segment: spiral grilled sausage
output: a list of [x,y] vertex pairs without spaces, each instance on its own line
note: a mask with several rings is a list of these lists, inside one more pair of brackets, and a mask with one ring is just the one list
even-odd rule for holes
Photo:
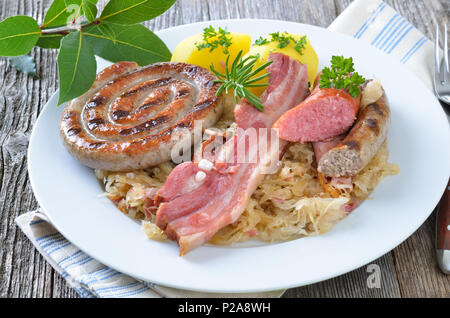
[[114,171],[125,171],[146,168],[171,159],[171,150],[181,135],[188,129],[192,134],[195,120],[200,120],[205,128],[214,125],[221,116],[223,109],[222,96],[216,97],[216,93],[220,85],[213,82],[217,78],[207,70],[194,65],[182,63],[159,63],[140,68],[133,62],[118,62],[98,74],[92,88],[85,94],[69,102],[62,114],[60,125],[60,132],[64,143],[69,152],[80,162],[92,168]]

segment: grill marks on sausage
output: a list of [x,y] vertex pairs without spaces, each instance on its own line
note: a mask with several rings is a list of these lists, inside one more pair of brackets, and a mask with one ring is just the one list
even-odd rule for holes
[[70,128],[67,132],[68,137],[69,136],[73,136],[77,135],[81,132],[81,128],[75,127],[74,128]]
[[378,126],[378,121],[375,119],[370,118],[365,120],[366,125],[377,135],[379,135],[380,131],[379,124]]
[[106,142],[92,142],[88,144],[88,148],[91,150],[94,150],[99,148],[106,144]]
[[[119,136],[129,136],[141,133],[152,129],[166,122],[170,119],[169,116],[163,115],[131,128],[123,129],[119,132]],[[125,92],[120,95],[120,98],[124,98],[129,97],[145,90],[154,89],[170,83],[174,81],[174,78],[170,77],[165,77],[160,79],[149,81],[148,83],[140,85],[134,89]],[[107,100],[106,96],[97,94],[86,105],[86,109],[90,109],[102,106],[106,104]],[[143,110],[166,103],[167,96],[161,96],[163,97],[158,97],[140,106],[138,110]],[[102,118],[95,118],[88,121],[88,128],[91,130],[95,130],[101,125],[105,124],[107,122]],[[192,107],[195,112],[206,108],[215,102],[217,98],[210,98]],[[130,115],[130,111],[120,109],[113,112],[111,116],[114,121],[120,120]],[[175,98],[181,98],[191,94],[191,90],[187,88],[183,88],[177,92]],[[195,66],[187,68],[186,72],[190,75],[195,74],[199,68]],[[215,84],[213,80],[207,82],[202,86],[206,87],[210,87]],[[77,134],[82,130],[70,132],[74,135]],[[183,124],[178,126],[187,126]]]
[[166,136],[170,136],[173,132],[177,130],[177,129],[190,128],[192,127],[192,123],[188,122],[181,122],[172,127],[170,127],[156,134],[151,135],[147,136],[134,140],[130,141],[131,144],[139,144],[149,140],[162,138]]
[[373,103],[367,106],[368,107],[369,107],[373,109],[378,115],[383,116],[384,116],[384,114],[382,110],[380,108],[376,103]]
[[214,81],[209,81],[205,83],[203,87],[206,88],[210,88],[214,85]]
[[194,65],[190,66],[189,66],[185,68],[185,73],[190,76],[194,76],[199,70],[199,67],[197,66],[192,66]]
[[141,85],[135,89],[125,92],[120,95],[121,98],[125,98],[133,95],[144,90],[155,88],[169,83],[173,81],[173,78],[169,77],[164,77],[166,78],[163,78],[148,82],[146,85]]
[[107,100],[106,96],[100,95],[96,95],[86,104],[86,108],[89,109],[90,109],[102,106],[107,102]]
[[157,99],[150,101],[144,104],[140,107],[138,108],[142,110],[159,105],[160,105],[165,102],[165,99],[163,98],[157,98]]
[[344,146],[345,145],[349,148],[347,149],[358,151],[360,150],[360,145],[358,141],[354,140],[349,140],[345,142],[344,141]]
[[145,131],[150,130],[164,123],[169,120],[169,116],[161,116],[131,128],[121,130],[119,133],[122,136],[128,136],[140,133]]
[[[148,81],[149,82],[139,84],[136,88],[122,93],[119,97],[119,99],[124,98],[130,97],[134,95],[150,89],[155,89],[170,83],[174,81],[174,79],[170,77],[165,77],[160,79]],[[162,105],[167,100],[163,95],[162,97],[158,97],[143,104],[143,105],[139,106],[138,110],[144,110],[154,106]],[[121,119],[125,118],[131,114],[131,111],[125,110],[120,109],[113,112],[111,116],[114,121],[117,121]]]
[[[157,98],[150,101],[140,106],[139,107],[136,111],[138,110],[142,111],[152,107],[158,106],[166,102],[166,98],[162,97],[163,98]],[[117,110],[113,112],[111,118],[115,121],[125,118],[131,114],[131,112],[130,111],[122,110]]]
[[216,101],[216,98],[210,98],[197,104],[193,107],[193,111],[196,111],[201,110],[206,108],[210,105]]
[[91,130],[93,130],[97,128],[101,125],[105,124],[105,120],[101,118],[95,118],[91,120],[89,120],[88,124],[88,128]]
[[64,121],[65,120],[70,119],[78,115],[80,113],[77,111],[71,111],[67,113],[63,116]]
[[190,94],[190,91],[187,89],[183,89],[179,91],[178,91],[175,97],[176,98],[181,98]]
[[131,113],[128,111],[121,110],[117,110],[115,111],[114,111],[112,115],[112,119],[116,121],[126,117]]

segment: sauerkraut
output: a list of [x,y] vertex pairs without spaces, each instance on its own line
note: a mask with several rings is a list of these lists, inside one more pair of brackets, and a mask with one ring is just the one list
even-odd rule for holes
[[[269,242],[289,240],[306,236],[322,234],[330,230],[335,223],[345,217],[348,213],[342,207],[349,201],[349,197],[332,198],[328,193],[324,192],[319,182],[315,165],[314,153],[310,144],[303,144],[295,143],[290,145],[282,159],[281,167],[276,174],[266,175],[263,181],[252,196],[244,212],[236,222],[220,230],[209,242],[215,244],[230,244],[251,239],[256,239]],[[154,224],[152,218],[144,220],[145,188],[160,188],[175,165],[168,162],[149,169],[130,172],[112,172],[96,170],[96,175],[105,185],[106,194],[118,207],[121,211],[133,218],[143,220],[143,231],[150,239],[161,240],[166,238],[165,234]],[[385,176],[398,173],[399,167],[387,162],[389,153],[385,142],[370,163],[353,180],[354,187],[351,196],[360,200],[367,199],[372,191]]]
[[[315,156],[311,144],[290,143],[281,161],[281,165],[277,173],[266,176],[250,199],[245,210],[236,222],[223,228],[211,239],[210,243],[223,245],[255,239],[269,242],[284,241],[302,237],[321,234],[330,230],[333,225],[348,214],[344,206],[352,200],[353,204],[366,199],[384,177],[398,173],[399,169],[397,165],[388,163],[389,152],[385,141],[367,166],[356,176],[352,179],[353,185],[350,195],[334,198],[321,187],[315,165]],[[171,161],[148,169],[128,172],[112,172],[99,170],[95,171],[96,176],[105,186],[106,195],[116,204],[119,210],[133,218],[143,220],[142,227],[145,234],[151,239],[164,240],[167,236],[153,222],[154,215],[145,215],[145,191],[159,189],[175,166]],[[226,95],[224,112],[220,121],[209,131],[219,133],[224,132],[232,134],[235,128],[234,117],[234,98],[230,95]]]

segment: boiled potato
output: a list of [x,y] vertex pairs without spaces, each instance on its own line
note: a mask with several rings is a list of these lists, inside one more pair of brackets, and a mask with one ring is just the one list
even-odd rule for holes
[[[307,65],[308,69],[308,76],[311,87],[312,87],[318,68],[318,57],[308,38],[302,55],[294,49],[295,44],[292,40],[285,48],[279,48],[279,41],[272,42],[259,46],[254,44],[250,50],[244,58],[253,55],[259,54],[259,58],[255,65],[256,68],[267,62],[269,54],[273,52],[279,52],[289,56],[292,58],[296,59],[302,63]],[[253,92],[256,96],[260,96],[264,91],[266,87],[253,87],[248,89]],[[301,39],[303,35],[298,35],[285,33],[281,33],[286,36],[292,36],[297,42]],[[267,83],[268,79],[266,78],[256,83]],[[255,77],[263,75],[266,71],[264,70],[255,76]],[[270,36],[264,38],[269,41],[272,40]]]
[[[209,70],[212,63],[216,70],[223,74],[225,71],[225,63],[227,55],[224,51],[224,47],[220,45],[211,52],[210,53],[210,48],[204,48],[200,50],[197,48],[197,44],[203,43],[203,34],[201,33],[187,38],[179,43],[173,52],[171,61],[188,63],[198,65]],[[241,33],[230,32],[226,35],[231,41],[231,45],[227,48],[230,55],[229,62],[229,66],[233,61],[241,49],[245,55],[249,51],[251,44],[251,38],[249,35]],[[213,38],[210,40],[214,40],[214,36]]]

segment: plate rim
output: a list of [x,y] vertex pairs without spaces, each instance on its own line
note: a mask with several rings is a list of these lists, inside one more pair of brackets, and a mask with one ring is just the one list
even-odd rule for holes
[[[342,275],[364,266],[373,261],[390,252],[415,233],[431,214],[434,210],[442,195],[446,188],[446,183],[441,187],[443,191],[437,191],[434,199],[428,201],[434,203],[429,205],[428,212],[423,214],[422,219],[416,219],[414,230],[410,233],[399,239],[389,248],[381,254],[374,257],[374,254],[359,262],[355,262],[357,265],[347,267],[347,270],[341,271],[329,271],[327,275],[323,275],[317,279],[302,279],[300,284],[296,282],[264,288],[253,288],[241,289],[225,288],[219,289],[198,288],[187,286],[182,283],[177,284],[164,282],[157,279],[152,279],[152,283],[174,288],[195,291],[213,293],[239,293],[262,292],[299,287],[319,282]],[[255,21],[262,22],[288,23],[297,26],[305,26],[312,28],[323,30],[343,36],[355,41],[360,45],[368,47],[374,52],[377,50],[363,41],[359,41],[348,35],[317,26],[298,22],[273,19],[257,19],[248,18],[244,19],[225,19],[201,21],[175,26],[155,31],[158,36],[162,33],[169,32],[186,27],[205,24],[243,22],[251,22]],[[45,211],[42,199],[36,190],[33,174],[31,173],[33,164],[30,160],[33,146],[33,140],[36,139],[36,128],[42,119],[41,115],[47,107],[59,95],[59,88],[51,96],[40,112],[38,117],[35,122],[31,133],[27,153],[27,168],[31,186],[35,197],[40,207]],[[408,74],[414,76],[416,81],[437,100],[430,90],[417,76],[404,65],[400,64],[393,56],[383,55],[395,63]],[[147,278],[131,273],[126,270],[120,269],[116,265],[110,264],[106,261],[93,258],[109,267],[132,277],[146,281]],[[72,236],[65,232],[59,225],[55,223],[51,213],[46,213],[52,224],[56,229],[74,245],[77,245],[66,237]],[[450,141],[450,125],[449,127],[446,139]],[[440,106],[441,116],[447,116]],[[447,180],[450,175],[450,164],[447,173]],[[376,53],[382,55],[382,51]],[[80,248],[84,253],[89,254]],[[294,276],[292,281],[296,281]]]

